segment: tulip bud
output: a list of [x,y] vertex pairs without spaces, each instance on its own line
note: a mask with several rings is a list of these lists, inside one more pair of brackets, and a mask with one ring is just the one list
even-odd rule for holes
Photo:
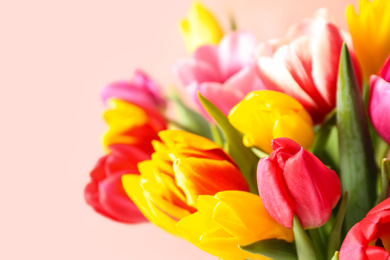
[[353,226],[348,233],[341,247],[339,258],[340,260],[361,259],[367,260],[388,259],[390,258],[390,197],[370,210],[364,219]]
[[326,223],[330,216],[332,209],[336,206],[341,194],[340,181],[336,173],[325,166],[317,157],[305,150],[293,141],[287,138],[279,138],[272,141],[272,147],[273,151],[268,158],[262,158],[259,163],[257,171],[259,194],[268,213],[277,221],[284,226],[291,229],[293,217],[296,214],[304,228],[313,228],[321,226]]
[[86,202],[97,212],[107,217],[120,222],[127,223],[135,223],[146,222],[147,220],[127,195],[122,187],[121,178],[123,174],[134,174],[139,175],[137,167],[137,163],[150,158],[147,154],[136,148],[131,146],[118,144],[110,146],[110,150],[111,152],[100,159],[90,174],[91,180],[86,186],[84,192]]
[[180,24],[180,30],[188,51],[192,52],[202,45],[207,44],[216,44],[219,42],[223,35],[222,29],[212,14],[198,1],[194,1],[191,5],[187,18],[182,20]]
[[368,107],[368,112],[372,123],[379,135],[389,144],[390,144],[390,85],[390,57],[389,57],[381,71],[380,76],[372,75],[370,79],[370,88],[371,86],[370,97]]
[[198,212],[184,218],[177,223],[177,227],[183,237],[201,249],[222,259],[255,259],[263,260],[270,259],[261,255],[246,252],[238,247],[262,240],[269,239],[282,239],[291,242],[295,239],[292,230],[285,228],[270,217],[263,205],[259,196],[251,193],[239,191],[221,191],[214,196],[203,195],[199,196],[198,203]]
[[304,147],[309,148],[314,139],[314,134],[312,121],[308,113],[298,101],[284,93],[273,91],[265,91],[255,91],[250,93],[230,111],[229,116],[230,123],[241,132],[244,133],[243,143],[247,146],[256,146],[262,150],[269,153],[272,151],[271,146],[271,140],[281,137],[287,137],[295,141]]
[[216,144],[205,138],[182,131],[172,130],[158,132],[162,142],[154,141],[153,146],[155,150],[151,160],[145,161],[138,165],[141,176],[124,176],[122,180],[126,192],[150,221],[169,232],[177,234],[175,225],[178,220],[195,212],[199,195],[211,195],[224,190],[237,190],[248,191],[248,184],[231,158]]

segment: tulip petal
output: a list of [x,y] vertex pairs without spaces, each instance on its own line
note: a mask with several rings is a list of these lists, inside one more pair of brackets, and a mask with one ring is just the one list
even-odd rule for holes
[[178,232],[176,228],[176,220],[175,220],[168,216],[157,207],[150,201],[145,199],[144,191],[141,187],[140,182],[141,179],[140,176],[134,175],[122,175],[122,182],[124,189],[127,194],[131,199],[137,206],[147,219],[159,227],[163,227],[166,231],[172,233],[170,234],[178,235]]
[[150,161],[145,161],[138,164],[139,169],[141,174],[141,186],[144,191],[144,196],[148,198],[146,199],[158,207],[161,211],[168,215],[176,221],[186,216],[195,211],[195,209],[191,207],[186,204],[186,198],[183,191],[176,185],[174,177],[169,173],[165,173],[155,169],[153,163]]
[[162,131],[158,133],[162,141],[167,145],[168,149],[173,150],[173,151],[185,148],[190,148],[193,150],[204,150],[204,151],[216,149],[221,149],[217,144],[206,138],[192,134],[192,133],[182,131],[174,130],[169,130],[167,131]]
[[313,38],[312,47],[312,74],[314,82],[320,95],[326,103],[328,111],[335,107],[336,101],[336,97],[337,77],[339,62],[341,49],[343,41],[339,30],[335,25],[328,23],[319,26],[316,36]]
[[105,212],[109,215],[116,219],[126,223],[138,223],[145,222],[146,218],[142,214],[134,203],[130,199],[126,194],[122,186],[121,180],[122,174],[115,174],[117,175],[112,175],[99,183],[99,202]]
[[244,98],[246,94],[252,91],[264,89],[263,85],[261,81],[255,71],[254,67],[246,67],[240,71],[227,80],[224,84],[216,83],[204,83],[200,85],[199,90],[201,94],[209,100],[223,112],[227,116],[232,108],[240,101]]
[[390,83],[379,77],[373,74],[370,79],[370,87],[371,85],[370,97],[368,107],[368,112],[372,123],[379,135],[388,143],[390,143],[390,128],[388,123],[390,119],[390,106],[389,102],[390,98]]
[[319,108],[314,99],[307,94],[297,83],[294,79],[289,71],[284,64],[283,57],[288,50],[287,46],[282,46],[284,47],[279,48],[272,58],[270,57],[260,57],[258,60],[258,72],[260,76],[261,81],[264,83],[265,87],[269,90],[277,91],[285,93],[295,98],[302,104],[312,117],[315,122],[317,121],[315,119],[319,117],[319,113],[318,112]]
[[271,140],[278,137],[289,137],[303,145],[309,147],[313,141],[314,133],[310,116],[299,102],[286,94],[274,91],[264,90],[251,92],[243,100],[234,107],[229,114],[229,120],[231,124],[244,134],[244,144],[247,146],[256,146],[266,152],[271,153]]
[[218,72],[213,65],[208,63],[204,61],[198,61],[192,58],[190,59],[185,59],[179,60],[176,64],[174,68],[174,72],[180,79],[184,85],[188,85],[192,83],[213,82],[217,82],[221,81],[220,77]]
[[257,41],[255,37],[252,33],[248,32],[240,31],[236,31],[226,35],[221,41],[218,47],[219,66],[223,82],[229,78],[246,66],[251,66],[255,63],[254,56],[254,51],[257,45]]
[[[285,227],[292,228],[292,222],[294,214],[294,203],[290,197],[285,181],[284,181],[282,173],[278,167],[271,161],[267,158],[262,158],[259,162],[257,172],[257,177],[259,193],[262,200],[263,204],[270,216]],[[275,205],[279,205],[276,208]]]
[[313,143],[314,137],[313,127],[311,123],[312,122],[308,123],[300,117],[293,114],[287,115],[282,116],[279,120],[277,120],[274,127],[274,131],[273,138],[286,137],[291,139],[295,141],[300,145],[306,149],[310,148],[311,144]]
[[129,81],[120,81],[114,82],[110,84],[103,89],[101,93],[101,98],[103,103],[107,103],[108,99],[113,98],[123,100],[127,102],[144,106],[157,107],[161,107],[165,106],[165,101],[162,96],[160,92],[160,88],[147,74],[140,70],[135,70],[133,78]]
[[218,23],[212,14],[198,1],[194,1],[191,5],[188,14],[187,18],[183,20],[180,24],[180,30],[182,35],[188,51],[191,52],[193,51],[201,45],[208,44],[215,44],[219,42],[223,35],[223,33]]
[[198,244],[201,240],[205,230],[209,230],[214,233],[217,230],[219,230],[219,227],[215,226],[212,221],[206,221],[211,219],[213,210],[215,206],[218,202],[213,196],[200,195],[197,203],[198,205],[198,211],[195,213],[182,219],[182,220],[177,223],[177,227],[187,240],[192,243],[198,246],[202,244]]
[[341,194],[340,182],[335,172],[329,169],[316,157],[302,148],[299,152],[287,160],[284,170],[284,177],[288,189],[295,204],[295,212],[304,228],[317,227],[322,226],[329,218],[333,207],[337,204]]
[[[268,260],[268,258],[261,255],[248,253],[239,248],[240,245],[257,241],[265,238],[269,236],[285,237],[291,241],[293,240],[292,231],[283,227],[270,217],[262,206],[259,196],[247,192],[235,191],[223,191],[216,194],[214,197],[205,195],[199,196],[197,212],[185,218],[178,222],[177,227],[181,234],[188,240],[203,250],[224,259],[240,260],[247,259],[251,259]],[[237,236],[231,235],[236,233]],[[242,203],[244,201],[249,203]]]
[[[388,43],[390,40],[389,26],[390,22],[390,3],[386,0],[378,0],[374,1],[359,1],[359,13],[355,13],[353,6],[349,5],[346,12],[348,24],[355,48],[357,57],[362,68],[365,79],[368,79],[371,74],[377,74],[390,52],[390,47]],[[371,39],[368,43],[367,39]]]
[[[264,239],[277,238],[291,242],[294,240],[292,231],[285,228],[277,223],[268,213],[264,207],[260,197],[259,196],[248,192],[238,191],[231,191],[227,192],[219,192],[214,196],[219,199],[221,204],[213,211],[213,218],[220,226],[233,235],[244,239],[239,243],[243,245],[247,243],[243,240],[253,241],[261,237]],[[248,214],[248,208],[250,208],[252,212]],[[258,225],[260,219],[261,219],[262,225]],[[253,230],[254,225],[258,227]],[[274,228],[269,228],[271,226]]]
[[[175,179],[178,186],[181,187],[186,195],[188,205],[196,208],[196,205],[199,195],[212,195],[223,190],[241,190],[245,191],[248,190],[248,185],[238,169],[228,161],[213,160],[202,158],[195,158],[188,158],[177,160],[174,164]],[[212,173],[209,169],[213,169]]]
[[390,82],[390,55],[389,57],[386,61],[380,72],[381,79],[382,77],[385,81]]

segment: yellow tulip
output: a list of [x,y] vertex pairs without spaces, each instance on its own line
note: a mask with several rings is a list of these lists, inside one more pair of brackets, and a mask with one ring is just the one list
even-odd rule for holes
[[218,44],[223,36],[222,30],[220,26],[212,14],[198,1],[194,1],[191,5],[187,18],[182,20],[180,23],[180,30],[188,51],[191,52],[195,51],[199,46],[206,44]]
[[248,191],[248,185],[241,173],[231,158],[216,144],[206,138],[182,131],[174,130],[166,130],[158,133],[162,141],[153,141],[154,152],[151,159],[138,164],[140,176],[132,174],[122,177],[122,184],[127,194],[149,221],[169,232],[177,235],[176,222],[184,217],[196,212],[198,195],[213,195],[220,191],[227,190],[239,190]]
[[126,144],[135,146],[150,154],[153,151],[151,141],[159,138],[156,134],[161,130],[166,129],[166,121],[159,111],[150,107],[141,107],[131,103],[118,99],[108,99],[108,109],[104,112],[103,117],[109,127],[102,137],[102,142],[105,150],[109,150],[108,146],[115,144]]
[[352,5],[347,6],[346,14],[347,20],[358,60],[363,71],[363,75],[366,81],[371,74],[377,74],[390,53],[390,0],[376,0],[372,1],[366,0],[359,0],[359,12],[356,14]]
[[239,245],[243,246],[260,240],[277,238],[292,242],[294,238],[292,230],[284,227],[271,218],[265,209],[259,196],[248,192],[238,191],[222,191],[213,196],[209,196],[205,195],[199,196],[197,212],[184,218],[176,224],[181,235],[186,239],[201,249],[207,252],[225,260],[259,259],[264,260],[269,258],[259,255],[250,253],[240,249]]
[[285,137],[292,139],[306,149],[310,147],[314,139],[314,135],[312,119],[308,113],[299,102],[290,96],[280,92],[265,90],[250,92],[248,95],[231,110],[228,117],[231,124],[238,130],[244,134],[243,141],[244,145],[250,147],[255,146],[268,153],[272,152],[271,145],[271,141],[276,138]]

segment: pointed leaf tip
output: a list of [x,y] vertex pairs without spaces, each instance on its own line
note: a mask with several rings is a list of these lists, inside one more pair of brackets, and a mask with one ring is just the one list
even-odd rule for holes
[[259,254],[273,259],[286,260],[298,260],[296,253],[295,247],[294,243],[289,243],[284,240],[274,239],[265,239],[267,240],[262,240],[246,245],[238,247],[248,252],[255,254]]
[[368,129],[366,115],[361,93],[359,89],[352,62],[345,42],[341,50],[338,80],[337,84],[336,109],[340,160],[340,174],[342,187],[343,191],[348,190],[350,196],[346,211],[345,223],[347,231],[356,223],[361,220],[374,205],[375,199],[375,184],[376,166],[373,149]]
[[241,172],[247,181],[250,187],[250,191],[253,193],[258,194],[256,179],[256,166],[259,159],[251,150],[243,145],[242,141],[242,137],[240,133],[231,125],[228,119],[214,104],[204,97],[198,91],[198,96],[201,103],[205,109],[218,125],[220,128],[225,138],[226,142],[227,151],[237,164]]

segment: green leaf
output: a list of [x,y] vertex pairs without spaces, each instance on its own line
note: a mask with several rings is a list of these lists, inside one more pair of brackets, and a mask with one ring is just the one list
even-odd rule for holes
[[247,181],[250,187],[250,191],[253,193],[258,194],[256,178],[256,170],[259,159],[251,150],[243,145],[242,138],[241,134],[231,125],[227,118],[214,104],[204,97],[199,93],[198,94],[201,103],[206,110],[209,114],[216,122],[220,128],[225,138],[226,142],[226,151],[230,154],[237,164],[241,172]]
[[324,146],[325,146],[327,142],[333,126],[335,125],[336,121],[336,115],[335,110],[329,114],[327,118],[324,122],[316,132],[315,134],[315,138],[313,144],[311,148],[311,152],[315,155],[319,154],[320,153],[324,150]]
[[309,237],[301,225],[299,220],[296,215],[295,217],[294,215],[293,222],[293,230],[295,239],[296,249],[298,257],[299,260],[317,260],[321,259],[319,254],[316,250],[312,240]]
[[336,109],[334,109],[328,116],[324,123],[315,130],[315,137],[314,142],[310,150],[310,151],[326,165],[338,173],[339,167],[338,142],[336,125]]
[[388,191],[389,187],[389,179],[390,163],[388,159],[387,158],[383,158],[381,166],[381,191],[377,199],[376,204],[378,204],[387,198]]
[[348,50],[344,42],[341,53],[337,86],[337,123],[339,140],[340,170],[341,182],[343,191],[348,191],[350,199],[347,206],[345,222],[346,226],[346,230],[349,230],[354,224],[363,219],[367,212],[374,206],[375,200],[375,183],[377,170],[371,141],[369,132],[362,98]]
[[255,254],[259,254],[273,259],[284,260],[298,260],[296,252],[294,243],[289,243],[284,240],[274,239],[265,239],[267,240],[262,240],[243,246],[238,246],[242,249],[248,252]]
[[339,207],[338,212],[337,214],[330,233],[329,236],[328,244],[327,249],[327,259],[329,259],[333,255],[335,251],[339,249],[341,245],[342,233],[342,228],[345,216],[348,198],[348,193],[349,192],[345,191],[344,195]]
[[203,136],[211,140],[212,140],[212,135],[210,129],[209,124],[200,114],[189,108],[184,104],[177,94],[174,94],[170,97],[175,105],[178,121],[170,120],[170,122],[182,129],[187,131],[198,135]]

